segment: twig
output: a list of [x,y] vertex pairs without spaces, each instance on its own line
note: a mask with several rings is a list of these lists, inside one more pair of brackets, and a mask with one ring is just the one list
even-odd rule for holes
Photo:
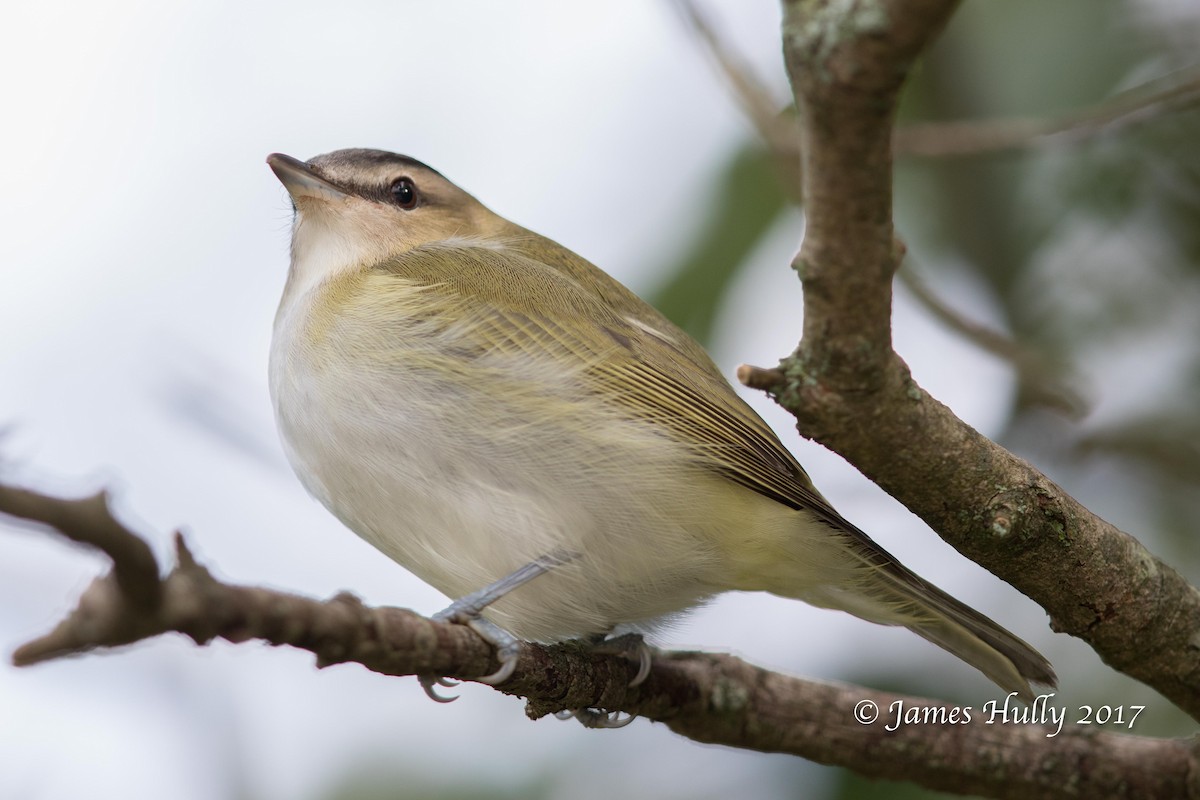
[[1087,434],[1075,443],[1073,450],[1082,457],[1111,456],[1137,460],[1174,480],[1200,485],[1200,430],[1193,409],[1187,408],[1174,413],[1165,412],[1107,427]]
[[[1029,118],[913,123],[898,128],[893,137],[893,149],[897,156],[940,158],[987,155],[1057,144],[1070,144],[1101,134],[1111,133],[1200,105],[1200,66],[1192,66],[1146,82],[1093,105],[1046,119]],[[677,0],[684,16],[731,86],[735,98],[763,140],[781,162],[799,167],[800,124],[794,115],[779,108],[764,85],[721,38],[693,0]]]
[[893,145],[898,154],[925,157],[956,157],[989,154],[1054,144],[1072,144],[1100,134],[1109,134],[1183,110],[1196,107],[1200,102],[1200,68],[1195,66],[1158,78],[1120,93],[1092,106],[1047,119],[1015,119],[911,124],[897,130]]
[[729,83],[734,97],[763,140],[773,152],[787,152],[792,161],[797,161],[796,140],[797,128],[792,120],[781,115],[781,109],[764,84],[731,48],[726,46],[706,16],[692,0],[677,0],[677,7],[695,35],[699,37]]
[[747,387],[764,391],[773,391],[782,384],[785,379],[784,373],[777,369],[769,369],[747,364],[742,364],[737,367],[736,376],[741,383]]
[[160,588],[157,563],[147,543],[112,517],[106,492],[74,500],[66,500],[0,484],[0,512],[25,521],[49,527],[70,539],[106,553],[113,561],[116,579],[126,597],[139,607],[152,608],[159,602]]
[[[1182,797],[1193,791],[1200,765],[1193,745],[1182,741],[1148,739],[1069,726],[992,724],[983,705],[969,708],[853,687],[815,683],[769,672],[726,654],[656,653],[648,680],[634,689],[628,685],[637,665],[626,658],[568,644],[557,646],[526,645],[513,678],[498,689],[528,699],[527,713],[534,719],[567,708],[597,708],[634,714],[665,723],[678,733],[698,741],[801,756],[823,763],[844,765],[871,777],[913,780],[930,787],[996,797],[1058,798],[1068,785],[1081,797]],[[310,650],[322,666],[351,661],[388,675],[436,674],[469,679],[495,670],[492,649],[465,626],[433,621],[401,608],[369,608],[347,593],[323,602],[277,591],[225,584],[198,563],[176,534],[177,565],[161,582],[160,602],[152,607],[131,602],[124,583],[112,576],[97,579],[82,595],[79,605],[52,632],[16,650],[14,662],[27,665],[90,650],[125,645],[171,631],[184,633],[201,645],[219,637],[235,643],[253,639]],[[29,521],[60,520],[75,540],[138,538],[110,515],[106,506],[90,506],[85,517],[76,516],[79,503],[0,486],[0,498],[34,498],[34,503],[8,502],[4,512]],[[141,563],[136,547],[105,548],[119,575],[123,562]],[[924,723],[894,725],[899,709],[922,709]]]
[[1022,345],[1010,337],[969,318],[947,304],[922,280],[908,258],[898,271],[898,278],[918,302],[937,319],[971,343],[1013,365],[1023,388],[1033,402],[1057,410],[1074,419],[1082,418],[1089,405],[1080,394],[1068,385],[1060,370],[1053,369],[1042,355]]
[[677,8],[692,31],[703,43],[729,84],[732,94],[764,143],[779,175],[784,177],[780,184],[795,204],[802,204],[801,184],[801,161],[798,146],[798,127],[790,114],[781,110],[766,86],[743,61],[723,42],[706,16],[692,0],[677,0]]

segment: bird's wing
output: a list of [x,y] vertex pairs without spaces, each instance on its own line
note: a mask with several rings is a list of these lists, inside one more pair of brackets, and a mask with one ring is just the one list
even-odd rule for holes
[[613,406],[632,418],[653,421],[694,453],[699,464],[786,506],[810,511],[834,527],[856,537],[867,538],[844,520],[814,488],[805,471],[761,418],[742,401],[697,344],[673,326],[650,324],[659,318],[648,305],[637,317],[585,288],[578,280],[536,259],[505,248],[456,244],[419,248],[375,267],[374,274],[420,286],[439,296],[435,306],[458,325],[469,324],[478,353],[522,352],[536,356],[557,350],[578,366],[582,389],[610,398]]

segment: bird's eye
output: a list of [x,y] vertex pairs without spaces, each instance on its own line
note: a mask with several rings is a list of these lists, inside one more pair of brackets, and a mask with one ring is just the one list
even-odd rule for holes
[[390,193],[393,200],[400,208],[408,210],[414,208],[417,204],[417,194],[416,189],[410,178],[400,178],[393,182],[390,188]]

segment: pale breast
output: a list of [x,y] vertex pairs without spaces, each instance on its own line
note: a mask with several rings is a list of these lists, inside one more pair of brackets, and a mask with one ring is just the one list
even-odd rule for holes
[[576,560],[512,593],[488,615],[524,639],[551,640],[604,631],[619,623],[646,620],[690,607],[720,588],[720,557],[708,540],[711,511],[694,502],[696,474],[680,447],[643,422],[628,419],[584,393],[569,370],[524,352],[464,358],[469,348],[448,340],[430,340],[428,327],[391,321],[385,333],[349,318],[338,319],[335,337],[314,330],[313,313],[281,313],[272,346],[271,386],[278,423],[290,461],[306,488],[356,533],[451,598],[467,594],[550,552],[576,553]]

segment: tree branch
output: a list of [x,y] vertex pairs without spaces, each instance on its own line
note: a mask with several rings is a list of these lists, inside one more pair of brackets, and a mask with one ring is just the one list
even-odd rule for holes
[[[1085,639],[1106,663],[1154,687],[1196,718],[1200,718],[1200,592],[1129,536],[1090,512],[1037,470],[979,434],[923,391],[891,347],[891,285],[901,250],[894,242],[891,207],[891,133],[898,92],[916,54],[944,24],[956,4],[951,0],[893,0],[859,3],[789,0],[785,3],[784,48],[800,118],[807,225],[803,247],[794,264],[804,284],[804,331],[798,350],[780,364],[782,379],[767,390],[796,417],[800,432],[839,453],[930,525],[951,545],[1025,593],[1049,611],[1054,629]],[[761,385],[764,371],[746,370]]]
[[804,284],[804,327],[801,347],[821,347],[824,377],[844,388],[868,392],[874,389],[891,356],[891,279],[904,253],[894,240],[892,222],[892,125],[899,91],[913,60],[949,17],[956,4],[953,0],[892,0],[888,2],[846,3],[823,0],[791,0],[785,3],[783,26],[784,54],[799,116],[806,226],[802,251],[793,264]]
[[[593,708],[627,712],[665,723],[677,733],[702,742],[799,755],[821,763],[842,765],[872,777],[911,780],[933,788],[1004,798],[1113,797],[1198,797],[1200,762],[1194,743],[1180,740],[1153,740],[1067,724],[1021,724],[996,717],[1005,708],[963,707],[853,687],[816,683],[768,672],[731,656],[690,652],[656,653],[649,678],[636,688],[628,686],[637,666],[628,659],[569,644],[554,646],[526,645],[513,678],[498,690],[527,699],[527,714],[534,719],[562,709]],[[0,485],[0,513],[53,526],[73,540],[96,545],[113,560],[114,573],[97,579],[84,593],[78,605],[52,632],[16,650],[14,663],[28,665],[93,649],[115,647],[175,631],[203,644],[219,637],[235,643],[253,639],[309,650],[321,666],[352,662],[387,675],[437,674],[470,679],[496,670],[492,649],[465,626],[433,621],[401,608],[369,608],[347,593],[322,602],[282,592],[225,584],[196,562],[177,533],[177,565],[160,582],[153,604],[129,596],[145,594],[117,576],[145,566],[146,543],[113,517],[105,503],[70,501]],[[921,714],[922,721],[895,724],[901,709]]]
[[0,484],[0,511],[18,518],[48,526],[74,541],[99,550],[113,559],[115,577],[124,595],[140,608],[154,607],[160,601],[160,588],[157,563],[148,545],[114,519],[109,509],[107,493],[101,492],[86,498],[48,502],[46,497],[30,491]]
[[678,0],[677,7],[696,37],[702,42],[729,84],[734,97],[766,146],[780,176],[784,176],[783,186],[795,203],[801,203],[799,175],[800,163],[797,141],[797,129],[793,118],[781,113],[769,90],[730,48],[726,47],[705,15],[692,0]]

